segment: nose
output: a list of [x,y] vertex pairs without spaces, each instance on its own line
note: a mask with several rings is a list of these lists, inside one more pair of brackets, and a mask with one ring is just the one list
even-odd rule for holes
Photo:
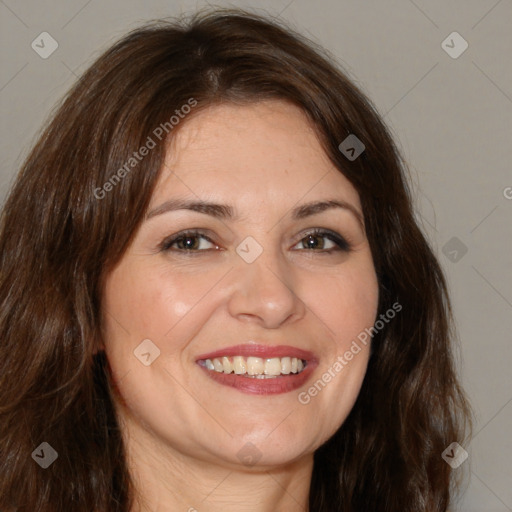
[[264,257],[265,252],[255,261],[249,264],[244,261],[240,261],[236,270],[232,273],[233,281],[233,287],[228,306],[229,313],[234,317],[243,322],[256,324],[269,329],[279,328],[283,324],[296,321],[303,317],[306,309],[303,302],[294,290],[294,280],[291,272],[284,262],[280,262],[277,257],[270,256]]

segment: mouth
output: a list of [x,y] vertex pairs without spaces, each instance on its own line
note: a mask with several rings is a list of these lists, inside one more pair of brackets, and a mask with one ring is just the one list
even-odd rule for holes
[[246,393],[268,395],[289,392],[302,386],[309,378],[314,369],[319,364],[311,352],[287,346],[276,346],[272,347],[252,344],[231,347],[200,356],[196,361],[209,378],[220,384],[232,387]]

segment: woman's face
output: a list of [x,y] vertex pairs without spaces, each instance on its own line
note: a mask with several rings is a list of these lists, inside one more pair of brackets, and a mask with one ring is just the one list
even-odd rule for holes
[[327,158],[301,109],[281,101],[268,101],[246,106],[222,105],[209,108],[184,121],[172,142],[145,219],[125,255],[106,280],[103,315],[104,345],[119,395],[115,400],[124,430],[140,445],[150,450],[227,465],[279,465],[310,455],[340,427],[356,400],[368,364],[369,346],[357,341],[357,335],[374,324],[377,312],[378,287],[370,249],[365,235],[358,192]]

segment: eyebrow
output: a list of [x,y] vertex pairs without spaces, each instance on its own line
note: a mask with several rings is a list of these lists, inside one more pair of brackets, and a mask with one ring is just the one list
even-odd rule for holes
[[[173,199],[165,202],[151,211],[146,216],[146,220],[168,212],[180,210],[189,210],[209,215],[215,218],[234,221],[239,218],[232,206],[199,200]],[[356,218],[361,227],[364,229],[364,222],[362,214],[351,204],[341,200],[325,200],[307,203],[294,208],[291,212],[291,216],[293,220],[300,220],[313,215],[318,214],[327,210],[337,208],[346,210],[352,213]]]

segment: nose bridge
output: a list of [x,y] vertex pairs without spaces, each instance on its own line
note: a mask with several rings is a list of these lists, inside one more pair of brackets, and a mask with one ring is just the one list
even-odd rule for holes
[[292,317],[297,319],[303,315],[304,311],[303,305],[296,293],[294,280],[291,269],[287,266],[286,261],[282,256],[278,247],[270,244],[267,235],[267,244],[260,246],[260,253],[253,261],[245,255],[257,250],[256,245],[253,240],[246,240],[240,244],[234,277],[235,282],[229,305],[230,313],[240,319],[252,319],[264,324],[267,328],[275,328]]

